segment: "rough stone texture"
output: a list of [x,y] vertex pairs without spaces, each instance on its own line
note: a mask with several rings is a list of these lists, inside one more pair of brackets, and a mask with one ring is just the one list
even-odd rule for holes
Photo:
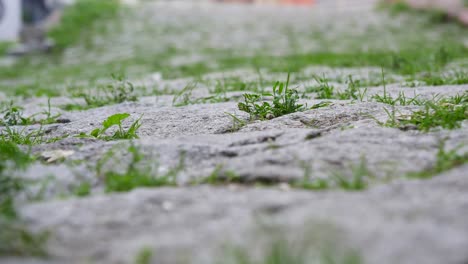
[[[349,246],[360,250],[368,263],[465,263],[468,258],[465,250],[468,245],[468,224],[465,220],[468,215],[466,165],[427,181],[398,181],[387,185],[377,186],[368,191],[359,193],[335,191],[315,192],[280,190],[276,188],[212,187],[208,186],[185,188],[140,189],[129,193],[59,201],[31,205],[23,208],[22,214],[32,226],[38,229],[47,228],[55,230],[49,245],[51,253],[67,263],[80,263],[87,260],[96,263],[129,263],[141,248],[148,246],[156,251],[156,263],[177,263],[177,257],[190,256],[191,263],[212,263],[208,256],[215,253],[219,242],[230,237],[238,240],[242,237],[249,237],[249,226],[261,220],[276,222],[286,225],[289,233],[299,235],[308,228],[309,220],[322,221],[340,228],[340,236],[349,238]],[[247,239],[241,239],[244,246],[249,243]]]

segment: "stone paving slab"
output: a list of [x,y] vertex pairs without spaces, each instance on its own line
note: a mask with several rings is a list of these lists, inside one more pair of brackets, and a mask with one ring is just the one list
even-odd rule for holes
[[[326,106],[286,115],[269,120],[250,121],[248,114],[239,111],[237,104],[245,91],[229,91],[223,94],[223,102],[201,103],[213,90],[218,81],[240,76],[243,81],[256,81],[261,74],[266,80],[285,80],[287,73],[245,68],[213,72],[194,77],[167,79],[159,72],[145,71],[143,75],[131,80],[137,87],[138,100],[79,111],[66,111],[62,108],[68,104],[86,105],[84,98],[73,98],[66,93],[50,99],[52,114],[58,113],[69,122],[42,126],[48,137],[67,137],[56,142],[31,146],[31,153],[44,159],[44,151],[68,151],[64,161],[49,163],[39,160],[17,176],[49,184],[32,186],[28,191],[42,194],[40,201],[27,202],[23,194],[18,198],[19,216],[32,231],[50,231],[50,237],[45,245],[50,258],[0,258],[0,263],[133,263],[142,250],[148,249],[154,253],[150,263],[166,264],[211,263],[231,264],[227,249],[237,246],[260,256],[278,236],[289,243],[287,250],[305,249],[311,260],[322,247],[331,252],[337,263],[349,263],[350,251],[362,257],[361,263],[431,263],[464,264],[468,262],[468,177],[468,168],[465,164],[425,179],[411,179],[409,174],[434,168],[443,141],[445,151],[455,150],[460,156],[468,152],[468,121],[464,120],[456,130],[436,129],[427,132],[381,126],[389,119],[388,111],[394,108],[399,118],[424,108],[418,105],[392,106],[374,101],[374,95],[417,97],[423,99],[461,95],[468,92],[467,84],[433,86],[405,83],[408,76],[386,73],[387,82],[369,86],[362,100],[315,99],[316,93],[308,93],[306,89],[319,84],[314,76],[326,76],[339,92],[349,87],[344,81],[349,77],[370,81],[381,80],[382,69],[377,67],[357,68],[337,68],[322,66],[310,66],[292,74],[291,86],[302,92],[300,102],[310,107],[324,101],[331,102]],[[291,30],[297,35],[299,51],[347,49],[353,42],[339,42],[335,46],[315,45],[303,33],[317,26],[327,32],[331,44],[342,37],[359,35],[391,23],[393,27],[403,21],[376,14],[371,7],[376,1],[363,0],[347,11],[337,12],[334,7],[344,1],[321,1],[314,11],[290,7],[233,5],[229,7],[207,3],[153,2],[136,3],[144,9],[128,9],[128,16],[122,18],[121,31],[96,41],[99,45],[92,51],[79,46],[67,50],[61,63],[65,65],[90,62],[98,64],[142,54],[146,57],[157,57],[174,45],[186,52],[171,58],[170,62],[177,66],[210,60],[210,55],[200,52],[204,47],[232,49],[243,56],[263,50],[267,54],[281,55],[295,51],[283,34]],[[140,167],[149,168],[152,175],[161,175],[183,163],[174,187],[140,188],[124,193],[107,193],[103,172],[124,172],[130,162],[129,146],[137,147],[143,156]],[[125,129],[140,116],[142,125],[138,132],[140,139],[111,141],[76,137],[81,133],[89,133],[111,115],[125,112],[132,115],[122,123]],[[305,190],[294,185],[303,180],[330,180],[338,174],[349,179],[359,165],[365,166],[367,189],[348,192],[336,186],[320,190]],[[17,98],[27,116],[44,110],[48,100],[44,97]],[[195,82],[199,82],[190,95],[191,104],[174,107],[174,96]],[[73,191],[83,182],[91,184],[89,197],[77,197]],[[76,83],[91,90],[107,81],[83,79]],[[377,41],[360,45],[393,45],[382,36]],[[97,165],[110,154],[115,153],[97,172]],[[239,126],[228,113],[236,115],[246,125]],[[31,132],[41,126],[33,125],[24,129]],[[154,33],[161,29],[169,29],[166,34]],[[14,84],[13,80],[0,80],[7,85]],[[176,31],[194,25],[194,30]],[[463,66],[454,65],[455,70],[464,70]]]

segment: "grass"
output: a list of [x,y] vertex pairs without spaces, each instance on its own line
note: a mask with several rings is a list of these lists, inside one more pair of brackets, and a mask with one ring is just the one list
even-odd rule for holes
[[352,75],[348,75],[346,82],[347,88],[343,91],[337,91],[333,85],[330,85],[329,80],[325,76],[321,77],[314,75],[313,78],[318,84],[318,85],[306,88],[306,92],[313,92],[317,94],[316,97],[318,99],[326,99],[349,100],[356,100],[363,101],[367,92],[367,88],[362,89],[360,88],[362,84],[360,80],[354,80]]
[[[447,85],[459,85],[468,84],[468,72],[463,70],[451,70],[453,71],[439,73],[435,72],[429,72],[418,74],[407,79],[406,85],[413,87],[424,85],[436,86]],[[460,66],[461,68],[464,66]]]
[[44,246],[47,236],[47,232],[35,233],[30,233],[18,217],[15,206],[15,198],[18,193],[22,191],[25,185],[24,181],[12,175],[13,171],[26,169],[33,160],[28,154],[24,153],[14,144],[10,142],[4,142],[0,141],[0,231],[0,256],[45,256]]
[[62,51],[66,48],[75,44],[84,39],[92,37],[92,32],[90,29],[98,23],[107,20],[117,17],[120,7],[119,0],[113,0],[99,1],[91,0],[77,0],[74,4],[68,7],[64,10],[59,24],[48,32],[48,35],[54,40],[57,50]]
[[216,80],[214,87],[215,88],[210,91],[212,93],[222,93],[236,91],[261,91],[262,89],[262,84],[261,77],[258,82],[256,81],[245,81],[243,80],[239,77],[230,77],[228,78],[224,77],[220,80]]
[[412,98],[406,96],[404,92],[399,92],[398,96],[394,98],[394,97],[387,93],[386,87],[384,87],[384,90],[382,95],[378,94],[373,95],[372,98],[375,101],[381,103],[388,104],[392,106],[398,105],[402,106],[415,105],[422,105],[426,102],[425,101],[418,98],[419,97],[415,94]]
[[429,100],[423,103],[423,109],[412,113],[411,115],[398,117],[396,115],[396,111],[393,107],[391,113],[389,110],[385,109],[389,117],[386,123],[380,123],[381,125],[391,127],[404,127],[410,125],[415,127],[419,130],[426,132],[430,131],[431,129],[439,127],[445,129],[456,129],[461,127],[461,121],[468,119],[468,91],[463,94],[436,100]]
[[308,264],[312,263],[317,264],[359,264],[364,262],[356,251],[339,242],[336,228],[333,228],[326,224],[321,223],[312,225],[313,228],[306,226],[301,233],[296,233],[292,234],[280,227],[270,226],[263,226],[263,232],[255,235],[254,241],[249,248],[245,245],[239,246],[230,246],[226,247],[225,254],[215,263],[224,264]]
[[6,221],[0,217],[0,227],[2,231],[0,234],[0,256],[32,256],[45,257],[47,254],[44,247],[49,235],[47,232],[35,233],[28,231],[24,224],[16,222],[10,221]]
[[12,45],[12,43],[8,42],[0,42],[0,57],[4,55]]
[[28,132],[26,127],[21,129],[17,128],[12,128],[7,125],[0,133],[0,142],[9,142],[20,145],[26,145],[30,146],[45,143],[50,143],[58,141],[66,137],[66,135],[59,137],[46,137],[45,132],[42,128],[42,125],[39,129]]
[[446,143],[442,142],[439,147],[436,157],[436,162],[432,167],[422,171],[409,173],[407,176],[411,178],[428,179],[433,177],[441,173],[462,165],[468,163],[468,152],[463,154],[458,154],[459,148],[456,148],[449,151],[445,150],[445,144]]
[[0,216],[6,216],[10,218],[17,217],[13,209],[12,211],[14,195],[20,191],[23,187],[23,182],[17,178],[9,175],[12,170],[24,169],[31,163],[32,159],[29,155],[24,153],[18,148],[16,144],[9,142],[0,141]]
[[242,180],[240,176],[234,172],[229,170],[225,170],[223,169],[223,165],[217,165],[213,171],[210,175],[200,180],[195,181],[194,184],[204,184],[219,185],[223,185],[242,182]]
[[87,196],[91,194],[91,187],[92,187],[90,183],[88,182],[83,182],[81,183],[73,189],[73,194],[79,197],[83,197]]
[[312,179],[312,170],[311,166],[307,163],[305,162],[301,162],[301,165],[304,171],[304,176],[302,180],[291,183],[293,187],[308,190],[323,190],[328,189],[330,188],[330,184],[329,180],[320,178]]
[[358,191],[366,189],[368,185],[368,179],[376,178],[375,177],[372,172],[368,169],[366,161],[364,158],[361,158],[361,162],[357,165],[351,167],[350,175],[345,174],[347,173],[336,172],[332,174],[334,180],[337,186],[345,190],[352,191]]
[[[385,70],[409,76],[409,78],[418,79],[417,74],[424,72],[438,72],[450,62],[468,58],[468,49],[462,43],[449,39],[445,40],[435,40],[409,46],[397,51],[373,50],[365,52],[322,52],[276,56],[258,55],[251,57],[214,57],[217,67],[203,66],[204,63],[190,64],[182,66],[169,66],[163,61],[156,64],[148,58],[130,58],[123,61],[115,61],[97,65],[62,65],[57,62],[45,62],[41,65],[35,66],[29,62],[21,62],[9,68],[3,68],[0,72],[0,79],[7,79],[24,78],[24,76],[36,76],[41,79],[40,86],[27,89],[20,89],[30,94],[40,87],[54,87],[70,80],[86,80],[99,78],[112,72],[118,72],[135,65],[144,65],[148,72],[156,71],[161,72],[164,78],[176,78],[192,76],[198,76],[215,71],[226,71],[242,67],[260,68],[274,72],[298,72],[311,65],[327,65],[333,67],[366,67],[370,66],[383,67]],[[18,87],[1,87],[6,91],[10,93],[17,91]],[[41,67],[47,70],[40,77]],[[56,90],[49,92],[50,88],[46,92],[56,94]],[[421,46],[417,49],[413,46]],[[220,89],[224,85],[220,83]]]
[[309,164],[305,162],[301,162],[304,172],[304,176],[301,180],[292,182],[292,186],[296,188],[304,189],[309,190],[324,190],[336,187],[348,191],[361,191],[366,189],[368,185],[370,179],[375,178],[374,174],[369,170],[367,164],[366,159],[362,156],[360,163],[355,165],[350,166],[347,170],[342,172],[334,171],[330,173],[331,177],[327,178],[312,178],[312,170]]
[[267,102],[257,103],[261,98],[261,96],[257,94],[244,94],[244,102],[237,103],[239,110],[246,112],[251,116],[251,119],[259,119],[263,120],[267,119],[271,119],[288,114],[305,110],[305,106],[297,103],[299,96],[297,90],[289,89],[289,83],[290,77],[289,73],[286,82],[276,82],[272,89],[273,93],[271,94],[268,93],[263,95],[274,97],[272,103]]
[[[338,49],[334,46],[314,52],[300,53],[287,53],[290,55],[271,56],[272,52],[249,52],[257,55],[251,56],[236,54],[246,54],[240,50],[214,50],[206,51],[207,46],[190,47],[190,53],[207,55],[209,61],[204,61],[186,65],[174,66],[170,64],[171,59],[188,50],[171,48],[152,49],[146,45],[135,43],[128,48],[136,50],[140,47],[145,47],[149,52],[137,52],[131,57],[119,58],[94,64],[88,61],[81,63],[64,63],[60,57],[41,57],[37,61],[27,58],[10,67],[3,67],[0,71],[0,79],[37,79],[38,84],[26,84],[2,85],[1,89],[11,94],[19,90],[23,93],[33,94],[40,89],[42,93],[54,94],[62,92],[54,87],[68,82],[99,79],[111,72],[123,71],[130,75],[130,68],[137,66],[145,69],[138,73],[161,72],[164,78],[194,77],[215,71],[225,71],[241,68],[263,69],[273,72],[298,72],[311,65],[326,65],[334,67],[365,67],[370,66],[383,67],[388,71],[413,76],[422,72],[438,72],[450,62],[466,59],[468,55],[468,50],[463,44],[461,36],[466,35],[466,30],[450,25],[439,25],[432,27],[422,26],[415,17],[406,23],[407,27],[396,29],[392,25],[386,26],[378,33],[390,32],[390,28],[396,30],[397,37],[390,36],[390,41],[399,41],[397,48],[382,48],[376,45],[375,35],[369,34],[353,37],[352,47],[345,49]],[[103,20],[112,20],[108,29],[114,29],[124,23],[130,23],[137,18],[129,16],[121,16],[122,20],[117,19],[119,7],[116,0],[102,1],[82,0],[68,9],[71,14],[64,15],[63,23],[51,32],[51,36],[55,35],[60,50],[77,45],[81,42],[91,41],[91,37],[99,35],[99,40],[109,40],[107,35],[95,30],[93,24],[102,24]],[[255,89],[255,84],[250,82],[238,83],[234,80],[227,80],[216,85],[215,90],[232,90]],[[174,37],[173,24],[165,28],[161,25],[161,29],[168,29],[167,35],[154,35],[154,39],[162,38],[164,44],[165,36]],[[204,27],[186,27],[194,32],[204,32]],[[103,58],[114,49],[102,49]],[[367,41],[372,48],[363,49],[361,44]],[[319,45],[326,46],[325,40],[314,40]],[[418,32],[417,36],[405,32]],[[154,32],[142,32],[142,35],[154,33]],[[335,43],[343,43],[338,39]],[[182,34],[185,31],[179,28]],[[96,49],[103,47],[97,45]],[[334,52],[328,50],[341,50]]]
[[173,98],[172,105],[176,107],[179,107],[193,104],[216,103],[229,101],[229,98],[227,98],[225,92],[218,92],[211,96],[193,99],[192,97],[192,93],[194,89],[199,85],[195,82],[196,83],[190,83],[186,85],[183,89],[175,94]]
[[394,16],[403,14],[407,14],[421,16],[425,17],[427,22],[425,23],[434,24],[441,23],[445,23],[453,21],[446,11],[438,9],[430,8],[419,8],[417,9],[412,7],[408,4],[403,1],[397,1],[394,3],[385,3],[381,4],[380,8],[389,10],[390,14]]
[[[184,168],[184,155],[182,155],[178,165],[162,175],[155,175],[151,168],[141,163],[146,158],[135,145],[131,144],[126,151],[131,155],[129,164],[124,172],[108,171],[102,174],[102,167],[113,157],[113,153],[109,152],[105,157],[98,162],[97,169],[97,174],[103,176],[106,192],[126,192],[141,187],[175,186],[177,184],[176,179],[178,172]],[[115,162],[119,162],[116,159]]]
[[83,91],[74,92],[73,96],[81,98],[86,102],[86,105],[72,104],[65,105],[63,108],[66,110],[83,110],[87,109],[100,107],[105,105],[109,105],[116,104],[124,102],[129,101],[133,102],[138,100],[135,94],[135,86],[130,81],[126,80],[124,76],[120,75],[112,74],[113,83],[103,86],[98,86],[97,91],[93,90]]
[[134,263],[137,264],[150,264],[154,254],[151,248],[147,248],[145,247],[140,250],[136,256],[135,259]]
[[232,118],[232,127],[225,132],[236,132],[240,130],[240,129],[248,124],[248,122],[240,118],[233,114],[225,112],[225,114]]
[[[97,128],[90,132],[89,135],[83,133],[78,136],[81,137],[90,137],[94,138],[108,141],[112,140],[129,139],[135,139],[139,138],[137,132],[141,125],[140,121],[142,117],[138,118],[137,120],[133,122],[127,130],[123,129],[122,125],[122,121],[131,116],[127,113],[119,113],[108,117],[103,123],[101,128]],[[111,135],[107,135],[106,132],[113,127],[117,127],[117,130]]]
[[360,87],[360,83],[359,81],[355,81],[351,75],[348,76],[347,84],[347,88],[342,92],[337,92],[337,96],[339,100],[358,100],[363,101],[366,93],[367,93],[367,88],[363,89],[363,91],[361,91]]
[[420,100],[416,94],[415,94],[413,98],[407,98],[404,92],[399,92],[399,95],[395,98],[388,93],[387,91],[385,75],[383,68],[381,72],[383,88],[383,93],[382,95],[378,94],[373,95],[372,98],[375,101],[381,103],[388,104],[393,106],[398,105],[402,106],[413,105],[423,105],[424,101]]
[[[14,105],[13,102],[8,103],[0,113],[4,116],[0,120],[0,125],[5,126],[13,126],[20,125],[25,126],[23,125],[39,124],[44,125],[49,124],[56,123],[57,118],[59,118],[62,114],[57,114],[53,115],[51,110],[50,97],[48,100],[48,108],[40,112],[28,117],[24,116],[22,111],[23,109],[22,107]],[[45,116],[44,118],[37,120],[34,118],[39,115]]]
[[330,85],[328,79],[323,76],[324,77],[314,76],[313,75],[314,80],[319,84],[316,86],[307,88],[305,92],[316,92],[317,94],[316,98],[319,99],[333,99],[334,97],[334,86]]
[[24,125],[28,125],[33,123],[31,119],[23,116],[22,107],[17,106],[13,105],[13,102],[11,102],[0,112],[3,116],[1,120],[0,121],[0,125],[7,126]]
[[[278,56],[273,56],[259,55],[251,57],[237,57],[221,58],[217,60],[217,68],[213,69],[206,67],[200,67],[199,63],[191,65],[186,65],[161,71],[166,78],[175,78],[183,76],[197,76],[206,73],[217,70],[225,70],[249,66],[256,68],[263,68],[268,69],[273,72],[298,72],[306,67],[313,65],[325,65],[333,67],[382,67],[386,70],[405,75],[412,75],[422,72],[436,72],[442,69],[448,63],[454,60],[468,57],[468,49],[460,42],[451,42],[443,40],[439,41],[436,40],[429,43],[421,43],[420,47],[416,48],[409,46],[396,51],[381,51],[373,50],[366,52],[319,52]],[[194,75],[193,72],[198,72]]]
[[[330,250],[312,254],[309,252],[303,252],[294,248],[284,240],[279,239],[277,240],[271,241],[266,250],[260,258],[252,257],[246,249],[233,249],[231,260],[226,263],[239,264],[307,264],[311,263],[324,264],[334,264],[338,263],[343,264],[358,264],[362,263],[360,256],[352,252],[348,252],[347,255],[341,256],[337,256]],[[218,262],[222,264],[227,262]]]

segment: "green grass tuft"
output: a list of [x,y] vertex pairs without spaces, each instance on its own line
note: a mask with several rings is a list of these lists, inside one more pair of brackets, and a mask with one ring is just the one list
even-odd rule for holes
[[[119,113],[108,117],[103,123],[101,128],[97,128],[91,131],[89,135],[83,133],[78,136],[81,137],[91,137],[108,141],[112,140],[127,139],[135,139],[139,138],[137,134],[138,129],[143,125],[140,123],[141,117],[134,121],[127,130],[123,129],[122,125],[122,121],[128,118],[131,115],[127,113]],[[106,135],[106,131],[111,128],[115,126],[119,128],[111,135]]]
[[151,261],[153,257],[153,252],[151,248],[144,247],[146,248],[142,248],[138,253],[135,258],[135,264],[151,264]]
[[84,110],[92,108],[95,108],[107,105],[117,104],[125,102],[133,102],[138,100],[135,94],[135,87],[132,82],[128,81],[124,76],[112,74],[113,83],[103,86],[98,87],[96,91],[94,90],[80,90],[77,92],[73,92],[73,96],[76,97],[83,98],[87,105],[71,104],[66,105],[62,108],[69,111],[74,110]]
[[262,233],[256,234],[255,243],[248,248],[247,246],[227,246],[225,253],[216,263],[225,264],[330,264],[362,264],[363,260],[356,250],[351,249],[340,242],[334,240],[338,240],[337,230],[327,224],[320,223],[312,226],[307,226],[302,229],[300,234],[295,234],[292,240],[291,233],[280,227],[264,225]]
[[[0,113],[4,117],[0,117],[0,125],[5,126],[15,126],[20,125],[22,126],[34,124],[39,124],[44,125],[49,124],[56,123],[57,118],[59,118],[62,114],[57,114],[53,115],[51,111],[50,97],[48,100],[48,108],[40,112],[28,117],[24,116],[22,111],[23,109],[22,107],[14,105],[13,102],[8,103],[3,108]],[[45,116],[43,118],[38,120],[34,118],[39,115]]]
[[238,103],[238,109],[251,115],[251,119],[262,119],[260,120],[270,119],[296,112],[305,110],[306,106],[296,103],[299,99],[299,95],[297,91],[293,89],[289,89],[289,81],[290,77],[289,74],[285,83],[277,81],[273,87],[273,94],[268,93],[263,95],[274,97],[272,103],[267,102],[257,103],[261,98],[261,96],[257,94],[244,94],[244,102]]
[[42,128],[42,126],[36,130],[32,130],[31,132],[27,131],[27,127],[21,128],[23,129],[14,128],[7,126],[0,131],[0,142],[9,142],[20,145],[26,145],[30,146],[45,143],[52,143],[60,140],[68,136],[66,135],[59,137],[46,137],[45,132]]
[[411,178],[428,179],[433,177],[441,173],[462,165],[468,163],[468,153],[458,154],[459,148],[451,149],[453,150],[446,151],[444,142],[441,143],[436,156],[436,161],[433,167],[419,172],[413,172],[406,175]]

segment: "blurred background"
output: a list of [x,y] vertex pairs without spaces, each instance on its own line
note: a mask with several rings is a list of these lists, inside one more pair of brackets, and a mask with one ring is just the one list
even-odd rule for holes
[[230,69],[242,68],[297,72],[308,65],[349,66],[371,66],[382,67],[403,74],[413,76],[421,72],[438,72],[455,60],[463,65],[466,55],[467,35],[465,26],[466,4],[465,0],[410,0],[406,1],[352,0],[231,0],[167,1],[141,0],[0,0],[0,90],[6,95],[24,96],[35,95],[54,96],[67,95],[66,88],[72,86],[86,86],[109,79],[111,74],[118,73],[134,79],[140,79],[146,76],[160,76],[166,79],[189,77],[197,77],[210,72],[223,72]]

